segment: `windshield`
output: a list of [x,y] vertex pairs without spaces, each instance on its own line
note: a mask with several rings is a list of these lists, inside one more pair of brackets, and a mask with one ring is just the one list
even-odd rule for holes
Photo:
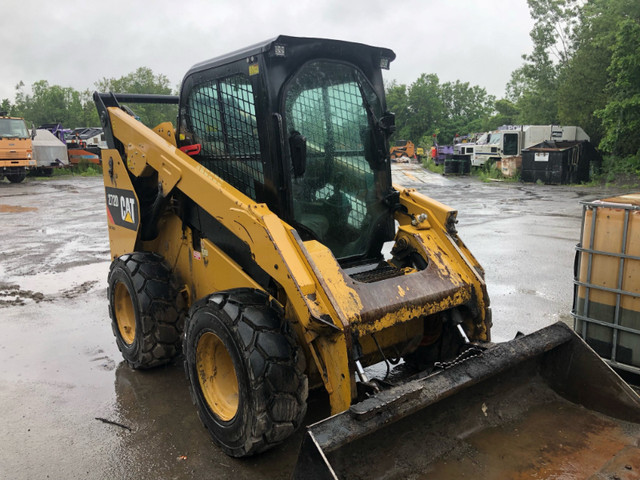
[[29,134],[26,127],[24,120],[20,119],[0,118],[0,137],[5,138],[29,138]]
[[501,143],[502,137],[502,133],[492,133],[490,137],[490,139],[489,143],[493,145],[498,145]]
[[353,66],[327,61],[315,61],[305,65],[289,84],[285,99],[285,107],[288,135],[300,134],[306,138],[306,169],[296,178],[292,169],[293,211],[296,225],[302,232],[326,245],[338,259],[363,255],[368,252],[378,231],[382,231],[390,214],[383,206],[382,199],[390,187],[385,164],[380,160],[372,125],[382,113],[380,101],[367,81]]

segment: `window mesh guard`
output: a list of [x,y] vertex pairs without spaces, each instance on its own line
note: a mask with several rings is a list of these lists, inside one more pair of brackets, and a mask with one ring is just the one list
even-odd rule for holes
[[[356,83],[343,83],[326,88],[303,91],[292,105],[291,117],[295,119],[295,128],[307,138],[307,170],[304,178],[298,181],[299,187],[303,189],[304,200],[313,202],[323,200],[336,203],[345,203],[344,208],[349,208],[348,223],[358,230],[362,228],[367,216],[367,194],[373,187],[374,181],[372,171],[364,156],[363,136],[367,134],[368,123],[360,91]],[[334,194],[338,191],[343,194],[339,197]]]
[[256,199],[256,184],[264,184],[263,167],[260,152],[254,99],[252,87],[247,78],[239,75],[226,79],[204,83],[194,88],[188,102],[188,111],[189,127],[194,136],[194,142],[202,145],[201,153],[195,157],[202,165],[251,198]]

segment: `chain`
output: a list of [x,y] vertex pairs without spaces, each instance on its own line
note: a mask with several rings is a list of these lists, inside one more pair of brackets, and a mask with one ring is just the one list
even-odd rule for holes
[[454,359],[450,361],[446,362],[434,362],[434,369],[440,369],[445,370],[449,368],[462,363],[468,360],[479,356],[483,353],[485,349],[481,347],[474,345],[470,345],[468,348]]

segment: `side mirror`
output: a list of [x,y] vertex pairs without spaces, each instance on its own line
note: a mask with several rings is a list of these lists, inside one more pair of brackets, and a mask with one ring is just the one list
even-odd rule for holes
[[387,137],[394,133],[396,128],[395,123],[395,114],[391,112],[387,111],[381,116],[378,122],[380,130],[383,130]]
[[35,138],[36,134],[36,129],[35,124],[32,124],[31,135],[31,139],[33,140]]
[[306,152],[307,142],[306,137],[294,130],[289,137],[289,144],[294,177],[298,178],[302,176],[306,169]]

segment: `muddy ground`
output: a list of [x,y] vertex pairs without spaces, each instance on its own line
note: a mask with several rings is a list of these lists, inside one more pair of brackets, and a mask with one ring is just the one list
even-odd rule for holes
[[[25,479],[159,479],[216,478],[221,479],[285,479],[291,473],[301,438],[299,434],[267,454],[244,460],[229,459],[211,443],[191,404],[181,362],[149,372],[134,372],[123,363],[114,342],[107,311],[106,282],[109,260],[104,194],[100,178],[69,177],[18,184],[0,183],[0,365],[0,478]],[[623,189],[530,185],[515,183],[481,183],[475,178],[447,178],[426,172],[415,165],[394,166],[395,181],[415,188],[459,210],[459,233],[484,267],[493,309],[494,341],[510,340],[518,331],[531,332],[559,320],[571,323],[573,252],[580,233],[581,202],[626,193]],[[312,395],[307,422],[319,419],[328,411],[323,395]]]

